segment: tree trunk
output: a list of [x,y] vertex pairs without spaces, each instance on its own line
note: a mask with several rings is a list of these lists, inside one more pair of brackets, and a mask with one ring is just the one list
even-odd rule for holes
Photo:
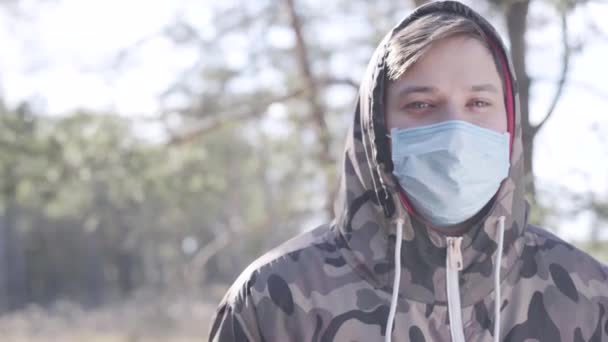
[[102,227],[98,227],[96,230],[84,236],[84,243],[87,245],[84,263],[86,265],[85,274],[85,280],[86,288],[84,302],[88,308],[94,308],[102,304],[102,293],[105,283],[103,272],[104,267],[102,259],[102,253],[100,250],[99,241],[102,241],[102,237],[99,232]]
[[26,302],[25,293],[25,268],[23,248],[23,244],[22,240],[19,236],[17,229],[17,207],[12,197],[7,204],[5,217],[6,221],[5,230],[7,258],[8,265],[7,269],[8,299],[8,310],[17,310],[24,306]]
[[20,308],[25,304],[26,300],[25,291],[26,287],[25,276],[25,257],[23,247],[23,242],[18,233],[17,226],[18,205],[16,201],[18,177],[14,166],[7,166],[5,170],[6,177],[4,181],[6,182],[2,190],[5,205],[4,210],[4,226],[3,232],[4,246],[3,265],[5,273],[6,297],[6,301],[5,305],[7,310],[15,310]]
[[534,180],[533,157],[533,142],[535,134],[534,127],[530,124],[529,117],[529,95],[531,82],[526,70],[526,56],[527,48],[525,39],[527,30],[527,19],[529,7],[529,0],[521,0],[511,2],[506,9],[506,18],[509,40],[511,44],[511,54],[519,87],[519,91],[521,110],[521,118],[523,133],[524,157],[524,167],[527,193],[533,203],[535,200],[536,191]]
[[8,287],[8,273],[9,275],[8,264],[7,237],[5,219],[3,215],[0,218],[0,314],[8,311],[8,302],[9,298]]
[[335,185],[335,174],[329,171],[335,163],[334,159],[331,154],[331,134],[328,128],[325,118],[326,112],[320,102],[319,89],[319,84],[312,73],[311,64],[308,47],[303,35],[301,22],[296,10],[294,0],[285,0],[288,12],[291,27],[294,33],[296,41],[295,51],[300,73],[304,83],[306,91],[307,99],[311,109],[311,118],[315,125],[320,144],[317,158],[324,173],[324,180],[326,183],[327,190],[325,202],[325,210],[329,217],[333,217],[333,204],[336,194]]

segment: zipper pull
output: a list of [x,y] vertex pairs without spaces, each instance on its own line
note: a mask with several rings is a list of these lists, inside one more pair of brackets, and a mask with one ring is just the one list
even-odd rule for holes
[[447,254],[448,262],[453,269],[460,271],[463,269],[463,259],[462,255],[461,248],[462,237],[447,237]]

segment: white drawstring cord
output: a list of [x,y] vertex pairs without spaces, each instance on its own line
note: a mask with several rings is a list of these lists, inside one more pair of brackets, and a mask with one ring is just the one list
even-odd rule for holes
[[500,278],[501,262],[503,251],[503,245],[505,225],[505,216],[501,216],[498,220],[498,226],[499,230],[498,239],[498,249],[497,253],[496,262],[494,266],[495,284],[494,317],[495,318],[494,325],[494,342],[499,342],[500,336],[500,311],[501,303]]
[[385,334],[385,342],[391,342],[391,337],[393,324],[396,312],[398,295],[400,281],[401,265],[401,256],[402,234],[403,227],[404,221],[401,217],[397,219],[396,236],[394,258],[395,268],[391,304],[387,321],[386,329]]
[[466,342],[463,328],[461,299],[459,281],[459,272],[463,270],[463,259],[461,246],[463,237],[446,237],[446,292],[450,333],[452,342]]
[[[403,219],[397,219],[396,240],[395,251],[394,255],[395,259],[395,274],[390,308],[385,333],[385,342],[391,342],[391,335],[396,311],[401,271],[401,252]],[[494,266],[495,284],[495,300],[494,307],[495,311],[494,332],[494,342],[499,342],[500,336],[500,308],[501,304],[500,277],[501,263],[504,244],[505,216],[500,216],[498,222],[499,226],[498,243],[498,248],[496,262]]]

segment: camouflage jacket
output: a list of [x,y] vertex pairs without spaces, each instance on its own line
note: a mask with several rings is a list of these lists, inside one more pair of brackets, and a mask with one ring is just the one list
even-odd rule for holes
[[[222,299],[210,328],[209,341],[261,341],[274,342],[297,341],[385,341],[395,274],[395,217],[404,219],[400,259],[401,267],[394,320],[389,336],[394,341],[536,341],[547,342],[570,341],[608,341],[608,268],[576,248],[548,232],[527,223],[528,206],[524,198],[522,136],[517,88],[512,65],[502,42],[492,26],[482,17],[459,2],[441,1],[419,7],[387,34],[374,53],[360,88],[359,97],[345,148],[338,199],[335,204],[335,218],[332,222],[297,236],[273,249],[255,261],[241,274]],[[427,227],[405,210],[391,172],[391,165],[384,119],[384,100],[386,43],[392,34],[416,18],[435,11],[445,11],[459,14],[472,19],[484,29],[503,60],[507,89],[505,97],[513,141],[509,174],[493,201],[487,206],[485,215],[459,239],[458,257],[461,262],[456,271],[447,266],[449,238]],[[456,286],[457,303],[448,297],[449,286]]]

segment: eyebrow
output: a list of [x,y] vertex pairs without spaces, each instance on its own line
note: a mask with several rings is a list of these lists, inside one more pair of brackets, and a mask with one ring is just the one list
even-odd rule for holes
[[[412,93],[429,93],[438,92],[437,88],[430,86],[408,86],[403,88],[403,89],[399,91],[399,97],[403,97]],[[486,91],[488,92],[499,93],[497,87],[492,84],[487,83],[487,84],[474,85],[469,89],[474,92],[481,92]]]
[[492,84],[483,84],[479,85],[473,85],[470,90],[476,92],[480,92],[485,91],[490,92],[499,93],[498,89]]
[[399,96],[402,97],[408,95],[412,93],[428,93],[437,92],[438,90],[437,88],[430,86],[409,86],[405,87],[399,91]]

